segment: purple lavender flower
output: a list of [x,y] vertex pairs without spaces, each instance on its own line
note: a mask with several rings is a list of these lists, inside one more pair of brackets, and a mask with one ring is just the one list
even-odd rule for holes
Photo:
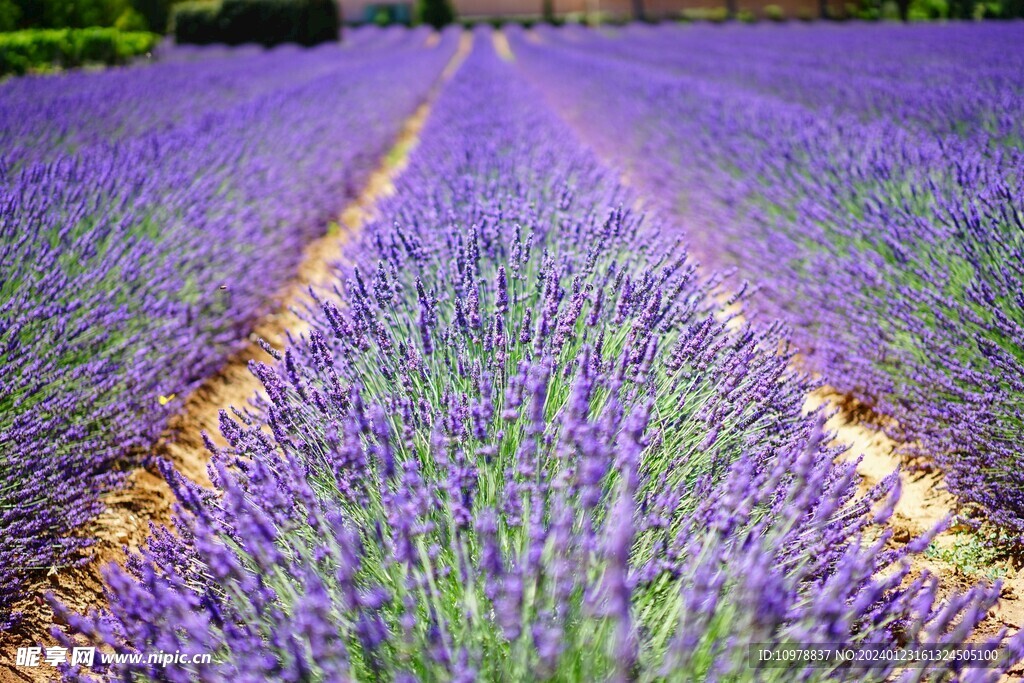
[[454,51],[457,35],[447,34],[436,50],[423,47],[424,31],[367,41],[364,52],[328,47],[306,50],[170,50],[166,60],[148,67],[9,80],[0,99],[0,281],[0,461],[0,630],[12,626],[12,607],[31,598],[45,572],[81,563],[92,541],[76,530],[103,510],[102,495],[120,486],[125,468],[137,465],[190,392],[244,342],[253,322],[268,309],[276,290],[267,284],[290,279],[307,242],[320,235],[365,182],[376,163]]
[[[221,657],[210,678],[297,680],[316,678],[455,680],[760,679],[747,663],[750,645],[828,638],[834,644],[964,642],[998,596],[999,586],[980,585],[939,604],[931,577],[909,581],[901,552],[867,540],[879,531],[872,504],[893,492],[894,479],[860,496],[853,466],[838,463],[820,414],[806,416],[801,407],[811,382],[789,368],[781,325],[730,326],[676,243],[622,207],[635,200],[492,49],[487,31],[478,31],[473,52],[439,98],[393,196],[380,203],[380,216],[349,246],[347,288],[311,316],[313,334],[288,348],[294,362],[259,368],[265,383],[325,392],[338,380],[351,391],[346,402],[304,400],[296,390],[270,391],[249,437],[213,454],[219,498],[183,497],[176,536],[163,532],[124,570],[111,570],[111,613],[67,617],[80,637],[132,652],[165,645],[217,652]],[[375,271],[382,261],[393,293],[384,316],[354,273]],[[817,669],[795,661],[779,678],[859,680],[860,672]],[[501,363],[481,337],[499,315],[510,334]],[[384,328],[360,345],[326,332],[342,323]],[[115,675],[166,676],[151,667],[121,665]],[[420,330],[429,291],[433,352]],[[921,673],[939,679],[951,672],[938,662]],[[519,225],[530,226],[531,247],[524,248]],[[894,623],[919,625],[897,634]],[[1007,650],[1019,658],[1019,637]]]

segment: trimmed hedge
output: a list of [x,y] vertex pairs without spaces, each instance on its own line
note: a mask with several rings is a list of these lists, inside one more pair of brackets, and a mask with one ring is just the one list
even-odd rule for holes
[[218,14],[220,10],[220,2],[200,1],[184,2],[173,7],[171,22],[176,42],[180,44],[206,44],[218,42],[221,38],[221,32],[218,23]]
[[157,45],[160,37],[152,33],[137,31],[122,31],[112,28],[95,27],[80,29],[31,29],[0,34],[0,75],[23,74],[31,70],[53,67],[76,67],[87,63],[120,64],[135,56],[149,52]]
[[415,7],[415,15],[418,23],[430,25],[436,29],[440,29],[447,25],[452,23],[455,19],[455,14],[450,0],[417,0]]
[[341,17],[334,0],[223,0],[219,2],[190,2],[175,6],[173,20],[175,38],[178,43],[204,44],[213,43],[241,44],[246,43],[258,43],[268,47],[284,43],[296,43],[308,46],[339,39]]

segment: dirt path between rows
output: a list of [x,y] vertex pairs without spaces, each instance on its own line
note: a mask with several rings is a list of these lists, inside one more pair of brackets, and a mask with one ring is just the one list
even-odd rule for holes
[[[893,440],[882,431],[867,425],[878,420],[865,409],[830,387],[823,387],[808,396],[805,406],[808,412],[826,404],[836,412],[826,425],[835,435],[835,441],[848,447],[847,458],[862,457],[857,469],[862,478],[861,489],[866,490],[900,468],[901,495],[890,523],[896,543],[903,543],[930,530],[959,508],[956,498],[945,489],[942,473],[936,469],[917,471],[905,468],[905,459],[900,455],[901,444]],[[993,636],[1003,626],[1017,632],[1024,624],[1024,572],[1018,571],[1009,560],[1001,560],[986,568],[1003,572],[1003,589],[1000,604],[992,610],[980,633]],[[966,590],[982,576],[968,574],[954,563],[928,554],[913,557],[912,566],[917,572],[926,570],[940,577],[946,590]],[[940,551],[949,551],[971,536],[959,532],[967,529],[952,526],[934,538],[933,547]]]
[[[861,458],[856,469],[861,477],[860,491],[864,492],[898,469],[900,473],[901,495],[889,524],[893,532],[893,544],[902,545],[934,528],[959,508],[956,498],[945,489],[941,472],[935,469],[924,471],[907,470],[900,445],[881,430],[867,426],[878,418],[848,397],[827,386],[810,393],[804,405],[808,413],[822,406],[834,413],[826,425],[834,433],[834,443],[847,447],[846,458]],[[927,552],[910,556],[912,577],[927,572],[940,578],[939,598],[954,592],[964,592],[980,580],[992,578],[968,572],[959,564],[948,558],[973,537],[951,525],[934,539],[931,547],[939,552]],[[984,570],[1001,572],[1003,584],[999,603],[989,613],[972,639],[979,642],[996,637],[1004,627],[1011,636],[1024,626],[1024,574],[1008,559],[984,566]],[[1024,663],[1019,663],[1000,680],[1017,682],[1024,673]]]
[[[958,508],[956,499],[944,489],[942,473],[935,470],[924,473],[906,469],[900,446],[884,432],[868,425],[875,420],[866,410],[827,385],[808,395],[804,407],[808,413],[822,407],[834,413],[826,425],[834,435],[834,443],[847,447],[845,458],[860,459],[857,470],[861,477],[860,490],[864,492],[895,471],[900,470],[901,496],[889,524],[893,531],[893,544],[903,544],[933,529]],[[1018,572],[1007,560],[990,568],[1003,572],[1003,589],[1000,603],[992,610],[979,630],[979,636],[992,637],[1005,627],[1016,633],[1024,624],[1024,569]],[[914,575],[927,571],[941,579],[941,595],[968,589],[982,577],[966,574],[962,568],[931,553],[914,555],[910,564]],[[941,551],[955,548],[962,540],[957,528],[950,528],[935,537],[933,547]],[[494,32],[494,48],[505,61],[515,62],[515,55],[506,35]],[[537,43],[544,42],[539,33],[526,31],[525,39]],[[621,178],[624,185],[635,188],[627,171],[622,169]],[[642,196],[638,196],[638,208],[641,212],[646,208]],[[1019,665],[1012,673],[1018,675],[1024,673],[1024,665]],[[741,324],[742,317],[735,317],[735,323]],[[614,169],[616,164],[605,158]],[[566,117],[572,126],[571,117]]]
[[[373,216],[375,204],[395,191],[393,181],[405,167],[438,94],[468,55],[472,44],[472,33],[463,31],[458,48],[423,102],[405,122],[395,142],[370,177],[360,195],[347,206],[337,220],[338,228],[308,245],[293,278],[275,299],[275,311],[256,322],[245,347],[230,357],[218,373],[210,377],[186,399],[180,412],[170,419],[166,429],[154,447],[155,453],[173,462],[178,470],[199,484],[210,486],[206,468],[210,456],[200,435],[205,431],[220,445],[225,445],[218,431],[218,412],[231,406],[244,407],[260,389],[259,381],[248,371],[249,360],[273,361],[257,342],[262,338],[276,348],[283,348],[290,334],[295,339],[309,327],[293,312],[309,301],[309,288],[330,287],[335,264],[341,260],[348,240]],[[82,533],[96,539],[88,564],[51,571],[46,580],[32,587],[28,598],[14,607],[26,615],[16,631],[0,635],[0,683],[54,680],[55,670],[45,664],[37,668],[14,667],[15,648],[38,643],[53,643],[49,633],[55,617],[42,596],[49,591],[66,605],[81,612],[104,605],[102,567],[125,559],[124,547],[136,552],[148,538],[150,526],[170,524],[174,497],[170,488],[158,472],[140,468],[131,471],[123,487],[103,498],[106,508]],[[432,49],[440,43],[432,33],[425,46]]]

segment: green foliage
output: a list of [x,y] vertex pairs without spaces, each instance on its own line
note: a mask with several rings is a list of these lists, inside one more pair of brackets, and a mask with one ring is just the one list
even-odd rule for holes
[[337,7],[332,0],[223,0],[218,18],[223,32],[224,42],[235,44],[254,42],[269,46],[285,43],[297,43],[308,46],[339,39],[340,19]]
[[134,11],[142,17],[149,30],[160,33],[166,33],[168,28],[171,8],[171,0],[131,0],[131,4]]
[[545,22],[533,16],[528,16],[524,17],[494,17],[486,18],[482,17],[474,18],[459,18],[454,22],[466,30],[472,30],[479,26],[490,26],[497,30],[509,26],[519,26],[527,30],[534,28],[536,26],[545,24],[553,26],[557,26],[564,25],[564,20],[558,17],[549,22]]
[[878,10],[878,17],[887,21],[897,21],[900,19],[899,8],[899,4],[893,0],[884,0],[882,1]]
[[987,6],[984,17],[995,16],[1008,19],[1024,18],[1024,0],[1002,0],[998,14],[995,13],[989,14]]
[[0,31],[6,32],[21,29],[49,29],[103,27],[113,27],[122,30],[151,30],[162,34],[167,28],[170,6],[174,0],[0,0]]
[[686,9],[681,12],[681,18],[685,21],[709,21],[715,23],[721,23],[728,20],[728,10],[724,7],[715,7],[711,8],[698,8]]
[[131,57],[149,52],[156,46],[160,36],[146,32],[128,32],[110,28],[88,28],[84,29],[32,29],[0,34],[0,75],[23,74],[29,71],[58,67],[74,67],[89,63],[114,64],[124,63]]
[[123,31],[144,31],[148,29],[148,24],[144,17],[133,8],[128,8],[117,19],[114,24],[114,28]]
[[331,0],[223,0],[223,2],[195,2],[183,3],[174,8],[173,21],[175,39],[179,43],[207,44],[216,42],[229,44],[258,43],[268,47],[283,43],[296,43],[309,46],[324,42],[338,40],[341,20],[337,5]]
[[949,17],[950,8],[947,0],[911,0],[909,11],[909,19],[914,20],[928,20],[943,19]]
[[[944,19],[950,16],[950,3],[946,0],[858,0],[853,5],[847,4],[848,17],[868,21],[884,20],[888,21],[907,20],[931,20]],[[964,0],[969,3],[976,0]]]
[[[16,23],[8,29],[112,27],[125,15],[133,11],[132,0],[0,0],[0,14],[10,13],[10,9],[4,11],[3,6],[16,10]],[[0,18],[0,26],[5,26],[4,21]],[[121,23],[127,23],[130,19],[124,19]],[[138,28],[147,28],[140,24]]]
[[208,44],[218,41],[220,33],[218,22],[219,2],[198,0],[180,3],[173,8],[171,23],[176,42],[192,44]]
[[947,4],[947,17],[957,19],[974,19],[977,4],[976,0],[949,0]]
[[18,22],[21,16],[21,8],[12,0],[0,0],[0,32],[6,32],[15,30],[18,26]]
[[1002,579],[1006,573],[1005,567],[998,566],[1008,555],[1001,543],[997,533],[990,529],[958,531],[952,545],[940,545],[933,543],[926,549],[926,555],[953,565],[970,578],[982,578],[991,580]]
[[451,23],[455,20],[455,15],[454,10],[449,0],[417,0],[415,14],[417,23],[427,24],[437,29],[439,29]]
[[737,18],[741,23],[756,23],[758,18],[752,11],[746,10],[742,10],[738,13]]
[[780,22],[785,21],[786,18],[785,13],[781,6],[773,4],[763,7],[763,13],[765,18],[771,21]]
[[856,0],[853,2],[847,2],[845,8],[847,17],[854,19],[865,21],[876,21],[880,19],[882,15],[882,3],[878,0]]
[[412,22],[411,8],[406,4],[391,2],[377,4],[369,4],[364,7],[363,18],[364,21],[380,26],[388,26],[397,24],[408,25]]

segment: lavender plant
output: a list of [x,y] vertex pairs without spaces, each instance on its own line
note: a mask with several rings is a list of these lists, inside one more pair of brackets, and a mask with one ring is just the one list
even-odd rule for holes
[[[485,33],[439,100],[395,193],[350,251],[340,286],[307,311],[312,331],[285,350],[276,365],[252,364],[267,394],[256,410],[221,413],[225,450],[210,445],[215,491],[205,491],[167,469],[181,503],[175,533],[160,530],[127,570],[110,569],[110,611],[83,616],[64,614],[78,636],[125,653],[149,650],[216,653],[217,664],[180,668],[128,663],[111,672],[67,670],[71,680],[99,673],[137,680],[507,680],[888,679],[894,672],[792,667],[755,673],[747,662],[750,643],[963,643],[998,596],[998,586],[981,586],[939,602],[933,576],[910,577],[905,555],[922,550],[929,538],[890,551],[883,526],[899,493],[895,476],[860,497],[854,463],[837,464],[818,416],[800,412],[808,380],[790,370],[781,327],[732,326],[711,295],[717,282],[699,279],[686,251],[627,209],[635,201],[493,52]],[[937,664],[903,678],[942,680],[954,671]],[[961,680],[994,678],[997,670],[966,671]]]
[[99,498],[118,484],[125,468],[157,436],[184,396],[236,349],[275,291],[268,283],[290,276],[308,240],[324,232],[345,203],[353,197],[454,51],[455,34],[434,49],[423,48],[423,33],[412,33],[407,44],[350,60],[342,48],[277,51],[270,69],[265,55],[244,53],[195,62],[170,61],[150,68],[9,81],[0,90],[3,142],[0,155],[0,479],[0,629],[10,627],[28,596],[26,580],[83,560],[79,551],[91,542],[75,529],[103,509]]
[[[741,86],[744,90],[807,106],[826,116],[855,117],[863,121],[882,120],[943,135],[952,134],[1016,146],[1021,139],[1022,104],[1020,70],[1024,64],[1024,57],[1017,48],[1022,30],[1014,24],[949,24],[919,24],[906,31],[904,26],[859,24],[819,25],[810,30],[796,27],[776,28],[737,26],[711,30],[697,26],[631,24],[615,33],[578,31],[565,47],[616,56],[691,77],[699,77]],[[539,32],[557,41],[558,34],[540,27]]]
[[[819,35],[793,29],[746,30],[742,48],[710,32],[634,29],[616,41],[581,32],[571,42],[548,30],[541,44],[513,37],[520,64],[609,156],[632,169],[644,193],[688,225],[693,249],[719,268],[734,267],[760,287],[759,311],[789,321],[803,359],[832,385],[876,409],[899,440],[921,446],[907,452],[940,464],[965,509],[1005,527],[1009,541],[1018,541],[1024,526],[1024,493],[1020,485],[1024,324],[1017,293],[1024,285],[1019,267],[1022,206],[1020,131],[1019,27],[936,27],[908,30],[906,39],[879,51],[884,62],[861,67],[866,48],[888,35],[888,29],[830,29]],[[972,47],[986,43],[1003,57],[997,64],[978,65]],[[709,69],[717,55],[722,68]]]
[[[189,130],[205,117],[210,125],[223,125],[222,120],[236,119],[246,103],[258,105],[274,95],[288,94],[300,86],[349,91],[349,101],[356,102],[359,73],[372,82],[389,52],[396,51],[393,57],[412,54],[441,56],[422,49],[430,31],[359,29],[345,45],[304,48],[288,44],[267,50],[258,47],[190,46],[161,47],[157,63],[95,73],[80,72],[64,74],[56,81],[49,77],[30,77],[6,81],[0,104],[0,116],[5,122],[0,141],[7,165],[23,164],[29,160],[48,160],[86,148],[181,128]],[[451,37],[439,52],[451,55]]]

